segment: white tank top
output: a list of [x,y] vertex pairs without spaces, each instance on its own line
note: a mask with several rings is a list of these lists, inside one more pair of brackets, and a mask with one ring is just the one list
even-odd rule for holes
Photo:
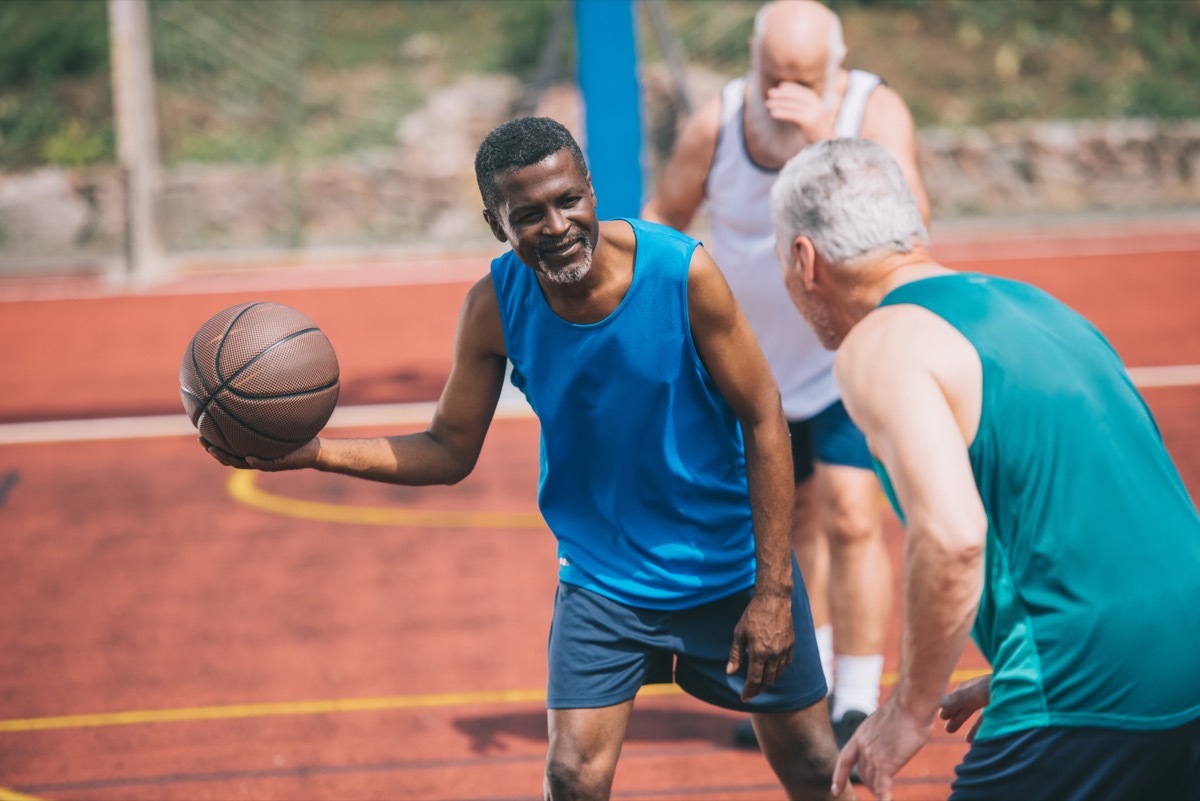
[[[710,253],[720,267],[755,334],[779,385],[784,412],[790,422],[811,418],[837,400],[840,395],[833,376],[833,353],[824,348],[794,305],[786,289],[775,252],[775,238],[770,212],[770,191],[780,171],[763,169],[752,162],[747,152],[743,128],[744,91],[747,80],[743,77],[730,82],[723,88],[721,118],[718,140],[706,187],[711,230]],[[835,124],[836,137],[859,137],[868,97],[882,79],[872,74],[852,69]]]

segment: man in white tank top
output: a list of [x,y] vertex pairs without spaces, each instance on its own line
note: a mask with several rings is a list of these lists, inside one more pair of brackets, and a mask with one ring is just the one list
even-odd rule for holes
[[[812,0],[778,0],[762,7],[755,19],[749,75],[732,81],[686,123],[642,217],[684,230],[706,200],[711,228],[710,250],[752,326],[779,385],[792,436],[797,488],[792,540],[810,597],[827,684],[833,693],[831,716],[840,746],[878,705],[885,636],[892,603],[891,566],[883,539],[878,486],[863,437],[845,413],[833,375],[833,353],[824,349],[790,300],[782,279],[769,207],[769,193],[783,165],[809,142],[838,137],[862,137],[879,142],[898,160],[928,226],[929,204],[918,169],[914,124],[903,99],[873,74],[842,68],[845,51],[839,19],[831,10]],[[754,731],[743,723],[734,735],[740,744],[756,744]]]

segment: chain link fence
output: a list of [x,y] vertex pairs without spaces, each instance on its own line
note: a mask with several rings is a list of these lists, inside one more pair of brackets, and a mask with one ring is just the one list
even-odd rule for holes
[[[571,4],[557,0],[149,0],[150,33],[163,184],[156,217],[169,254],[252,250],[421,247],[464,248],[488,241],[471,170],[475,146],[494,125],[520,114],[547,113],[581,134]],[[1138,160],[1174,163],[1171,204],[1195,204],[1200,158],[1191,120],[1200,115],[1200,0],[977,3],[964,0],[843,1],[830,3],[843,17],[850,65],[878,72],[906,98],[924,138],[953,160],[995,159],[993,138],[963,150],[974,126],[1007,125],[1010,161],[1049,147],[1091,153],[1088,135],[1058,131],[1039,145],[1010,127],[1047,120],[1140,117],[1143,128],[1122,130]],[[11,59],[0,58],[0,267],[50,267],[121,259],[126,233],[124,186],[116,168],[104,4],[90,0],[6,0],[0,7],[0,40],[8,41]],[[648,182],[670,150],[682,119],[748,66],[748,40],[759,3],[746,0],[637,0]],[[936,214],[987,213],[1010,206],[963,194],[961,177],[948,176],[946,192],[932,192]],[[1000,165],[1020,179],[1007,190],[1013,204],[1036,178],[1037,167]],[[1131,156],[1111,143],[1091,160],[1128,172]],[[997,182],[992,172],[980,167],[971,180]],[[1127,193],[1113,187],[1113,204]]]

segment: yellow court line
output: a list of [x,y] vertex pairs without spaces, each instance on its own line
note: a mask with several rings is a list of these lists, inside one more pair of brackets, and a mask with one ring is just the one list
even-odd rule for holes
[[[327,714],[368,711],[379,711],[544,701],[544,689],[519,690],[399,696],[369,698],[251,704],[133,711],[7,720],[0,720],[0,733],[103,727],[155,723]],[[683,690],[674,684],[646,685],[639,692],[639,697],[667,696],[681,694]],[[952,684],[989,673],[990,670],[956,670],[951,678]],[[896,673],[885,673],[881,679],[881,686],[893,686],[897,679]],[[10,801],[0,794],[0,801]]]
[[543,529],[547,526],[539,513],[463,512],[351,506],[298,499],[268,492],[256,486],[256,471],[239,470],[233,472],[227,484],[227,490],[234,499],[250,507],[284,516],[322,522],[351,523],[370,525],[451,528]]
[[0,787],[0,801],[41,801],[40,799],[14,791],[8,788]]

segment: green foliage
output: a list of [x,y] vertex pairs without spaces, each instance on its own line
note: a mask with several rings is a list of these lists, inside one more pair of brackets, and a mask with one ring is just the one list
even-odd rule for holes
[[109,57],[106,4],[92,0],[0,0],[0,167],[50,163],[77,165],[112,160],[111,114],[105,102],[73,104],[65,95],[82,83],[88,85],[87,95],[107,101]]
[[[507,73],[529,82],[537,75],[563,0],[149,0],[161,139],[166,161],[300,161],[394,144],[395,125],[433,90],[471,71]],[[905,97],[919,126],[978,124],[1011,119],[1098,118],[1135,115],[1176,119],[1200,116],[1200,0],[829,0],[844,20],[850,52],[848,65],[877,71]],[[104,162],[114,157],[106,3],[101,0],[0,0],[0,167]],[[748,41],[758,0],[664,0],[663,10],[690,61],[727,75],[743,72],[748,64]],[[570,20],[559,44],[559,77],[569,77],[575,55]],[[646,59],[663,58],[643,25]]]
[[33,84],[40,78],[56,78],[70,76],[91,76],[105,72],[108,67],[108,41],[106,4],[95,0],[3,0],[0,4],[0,77],[0,93]]
[[59,127],[44,143],[42,154],[47,163],[72,167],[79,167],[100,162],[110,159],[114,151],[113,132],[111,126],[105,128],[89,127],[77,119],[71,119]]

